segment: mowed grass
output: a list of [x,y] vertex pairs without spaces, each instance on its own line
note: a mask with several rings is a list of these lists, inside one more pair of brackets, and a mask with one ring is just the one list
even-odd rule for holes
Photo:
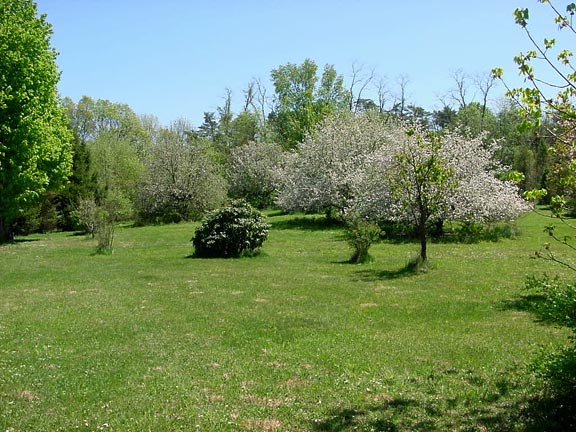
[[518,222],[522,233],[517,239],[475,244],[431,244],[429,248],[433,269],[417,276],[402,270],[417,251],[417,244],[382,242],[370,249],[375,261],[362,265],[346,264],[350,252],[338,227],[322,227],[310,218],[270,214],[273,227],[261,255],[250,259],[191,259],[194,224],[117,229],[113,256],[94,255],[95,241],[66,233],[30,236],[13,245],[0,246],[0,431],[305,431],[520,430],[527,421],[523,409],[538,389],[526,366],[542,347],[554,347],[565,343],[568,331],[536,322],[535,317],[521,308],[525,275],[562,270],[529,256],[547,240],[542,228],[548,221],[531,213]]

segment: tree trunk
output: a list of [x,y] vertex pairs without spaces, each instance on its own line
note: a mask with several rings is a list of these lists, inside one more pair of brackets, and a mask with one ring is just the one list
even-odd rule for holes
[[423,263],[427,261],[427,238],[425,230],[419,235],[420,239],[420,247],[421,245],[420,253],[420,257]]
[[434,239],[438,239],[442,237],[444,233],[444,219],[440,219],[435,222],[434,227],[434,231],[432,235]]
[[417,229],[418,236],[420,243],[420,258],[423,263],[427,261],[427,238],[426,223],[426,219],[422,218]]
[[12,230],[5,224],[4,220],[1,216],[0,219],[0,244],[5,243],[9,243],[14,241],[14,234]]

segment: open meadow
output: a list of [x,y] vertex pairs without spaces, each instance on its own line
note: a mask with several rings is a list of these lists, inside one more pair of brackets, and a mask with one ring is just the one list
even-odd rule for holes
[[402,270],[419,249],[416,243],[383,242],[372,246],[373,262],[357,266],[346,263],[351,253],[338,227],[324,226],[311,216],[295,216],[270,213],[271,233],[259,257],[236,259],[191,259],[194,224],[117,228],[113,256],[95,255],[95,240],[64,232],[18,238],[17,244],[0,246],[0,431],[333,431],[526,430],[526,406],[539,389],[527,365],[542,348],[564,344],[569,331],[541,323],[525,307],[525,275],[562,272],[562,268],[529,257],[547,240],[543,230],[546,220],[532,213],[519,220],[520,235],[515,239],[473,244],[433,243],[428,247],[432,270],[416,275]]

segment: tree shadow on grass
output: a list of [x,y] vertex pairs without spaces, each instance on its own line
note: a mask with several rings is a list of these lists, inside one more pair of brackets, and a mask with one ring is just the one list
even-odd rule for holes
[[40,240],[41,239],[36,238],[18,237],[19,238],[15,238],[12,242],[2,243],[7,245],[12,244],[27,243],[36,242]]
[[315,216],[313,217],[297,217],[285,220],[272,220],[268,219],[268,223],[271,225],[272,229],[279,230],[296,230],[319,231],[344,227],[344,224],[340,221],[333,219],[326,218],[325,216]]
[[330,411],[324,419],[314,422],[312,430],[322,432],[345,432],[358,430],[392,432],[409,430],[414,431],[447,430],[480,430],[496,432],[538,432],[542,431],[559,432],[576,430],[576,421],[575,417],[576,399],[573,395],[538,396],[527,400],[522,398],[510,400],[506,398],[506,391],[502,394],[479,405],[449,408],[459,415],[446,416],[449,405],[438,405],[438,398],[430,397],[430,399],[420,401],[410,398],[394,399],[381,404],[371,405],[360,408],[341,408]]
[[395,279],[417,276],[427,271],[421,267],[418,261],[414,260],[409,262],[401,268],[396,270],[376,270],[372,269],[360,270],[356,272],[359,280],[367,282],[372,282],[380,280]]
[[553,432],[576,431],[576,395],[573,390],[572,392],[557,393],[545,395],[528,401],[524,414],[528,419],[523,432],[538,432],[542,431]]
[[334,410],[330,412],[328,418],[314,424],[313,430],[327,432],[342,432],[356,430],[369,430],[389,432],[394,432],[399,430],[397,424],[393,421],[392,417],[400,411],[401,412],[410,407],[418,405],[416,401],[409,399],[395,399],[382,405],[371,405],[362,409],[344,408]]
[[[446,408],[442,409],[435,405],[435,399],[431,398],[430,401],[419,401],[412,399],[396,399],[381,405],[371,405],[361,409],[343,408],[330,412],[326,419],[315,423],[313,430],[323,432],[344,432],[360,430],[390,432],[403,431],[460,430],[479,430],[505,432],[519,431],[519,429],[515,427],[521,410],[520,404],[514,404],[505,409],[500,408],[495,410],[489,405],[484,407],[477,406],[468,410],[464,409],[457,418],[452,419],[446,415]],[[524,432],[534,432],[537,430],[530,427]]]
[[510,299],[502,301],[501,306],[502,310],[510,310],[523,312],[527,312],[533,315],[536,322],[544,324],[555,325],[559,324],[556,320],[551,317],[549,313],[547,313],[546,302],[547,300],[545,295],[539,294],[526,294]]

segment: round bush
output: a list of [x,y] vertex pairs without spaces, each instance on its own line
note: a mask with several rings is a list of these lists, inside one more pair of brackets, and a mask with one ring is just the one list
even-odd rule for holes
[[192,240],[195,250],[195,257],[222,257],[227,258],[253,254],[259,248],[267,238],[270,225],[266,223],[263,215],[243,200],[237,200],[232,202],[227,206],[211,213],[201,226],[196,229],[195,234]]

